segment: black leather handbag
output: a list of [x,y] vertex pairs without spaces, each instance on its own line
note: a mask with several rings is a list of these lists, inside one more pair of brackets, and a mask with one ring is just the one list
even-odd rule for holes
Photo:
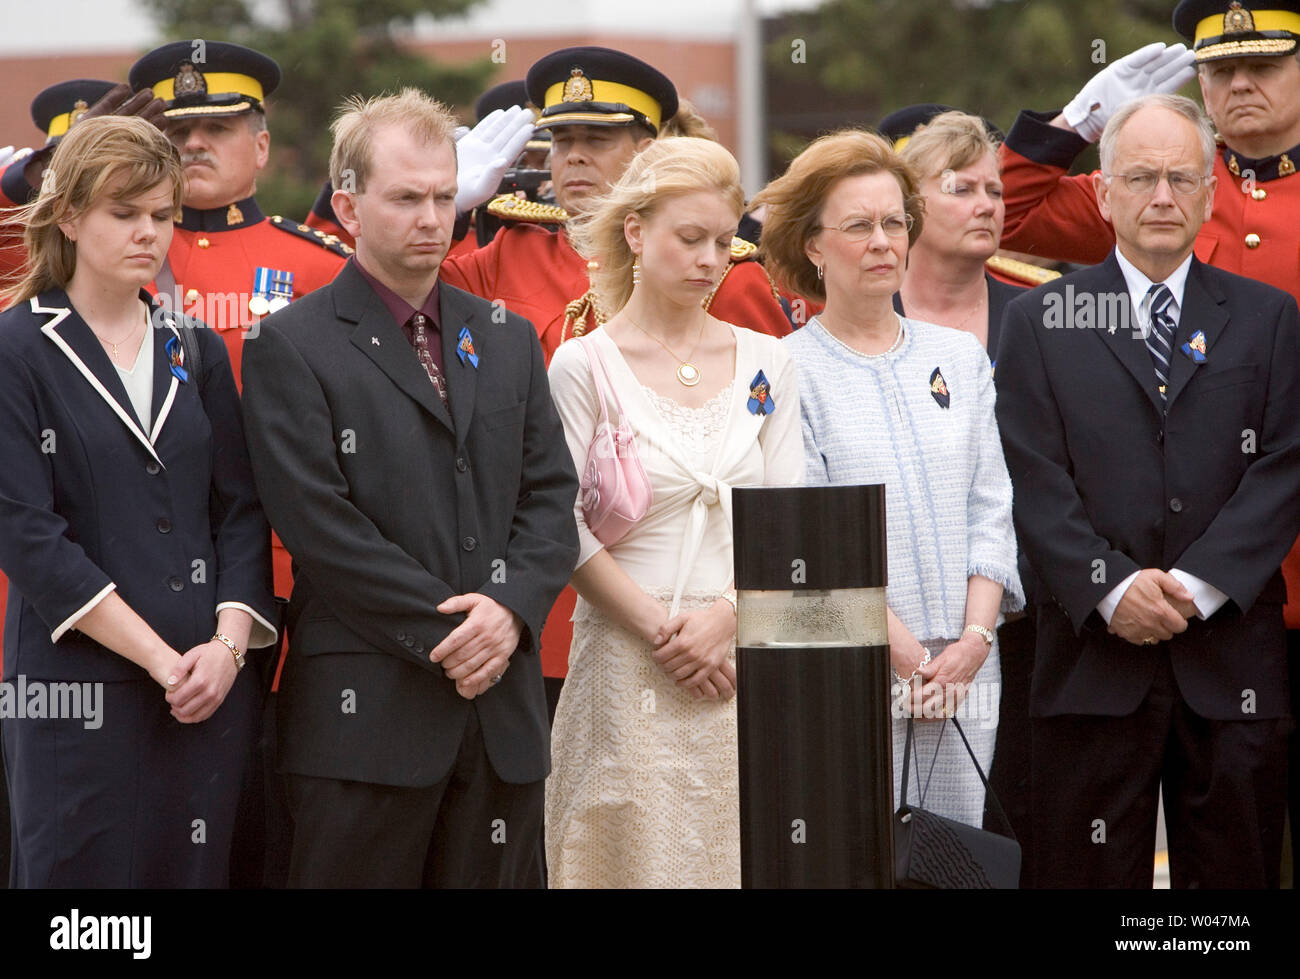
[[900,795],[902,802],[894,818],[895,886],[899,888],[926,889],[1014,889],[1019,887],[1021,849],[1003,809],[988,782],[956,717],[950,719],[960,736],[985,788],[987,796],[1010,836],[1004,836],[937,815],[923,808],[910,806],[907,801],[914,719],[908,717]]

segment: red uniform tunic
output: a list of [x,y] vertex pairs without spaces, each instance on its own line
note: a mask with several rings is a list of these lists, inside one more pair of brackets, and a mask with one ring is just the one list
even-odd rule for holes
[[[1092,265],[1103,261],[1116,242],[1112,226],[1100,216],[1091,175],[1067,175],[1068,167],[1088,144],[1074,133],[1048,125],[1054,114],[1022,112],[1000,150],[1006,214],[1002,247],[1060,260]],[[1202,226],[1193,247],[1202,262],[1279,287],[1300,300],[1300,178],[1295,171],[1300,159],[1300,148],[1263,160],[1251,160],[1224,146],[1213,164],[1217,181],[1212,217]],[[1287,628],[1300,629],[1300,545],[1298,541],[1282,564],[1289,597],[1285,610]]]
[[[488,245],[462,256],[449,257],[442,266],[441,280],[491,301],[500,300],[508,310],[528,318],[537,329],[547,362],[561,343],[573,335],[573,323],[581,323],[585,332],[598,326],[588,303],[575,318],[566,319],[566,307],[585,296],[590,288],[586,262],[573,250],[565,234],[524,222],[504,226]],[[723,321],[779,337],[789,334],[792,328],[776,296],[771,280],[757,260],[733,261],[708,307],[711,313]],[[567,587],[547,618],[541,642],[543,672],[546,677],[565,677],[572,632],[571,618],[576,595]]]
[[[250,311],[250,301],[257,294],[256,269],[262,267],[293,274],[291,298],[296,298],[330,283],[353,250],[324,234],[278,216],[266,218],[252,197],[225,207],[207,210],[184,208],[167,256],[182,310],[216,329],[226,343],[236,383],[241,384],[241,350],[246,337],[256,338],[261,318]],[[292,582],[290,557],[277,537],[273,537],[273,557],[276,595],[288,596]]]

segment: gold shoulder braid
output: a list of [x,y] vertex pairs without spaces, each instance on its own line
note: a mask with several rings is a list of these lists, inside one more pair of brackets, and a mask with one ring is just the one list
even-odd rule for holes
[[1061,272],[1054,270],[1046,269],[1036,265],[995,254],[986,260],[986,266],[992,270],[1035,285],[1040,285],[1061,277]]
[[503,219],[534,223],[555,224],[564,224],[569,218],[568,212],[558,205],[542,203],[518,198],[511,194],[501,194],[487,204],[488,213]]
[[597,326],[603,325],[607,318],[599,304],[594,288],[589,288],[581,297],[566,304],[564,321],[561,332],[560,343],[566,342],[567,336],[580,337],[586,333],[588,314],[592,316]]

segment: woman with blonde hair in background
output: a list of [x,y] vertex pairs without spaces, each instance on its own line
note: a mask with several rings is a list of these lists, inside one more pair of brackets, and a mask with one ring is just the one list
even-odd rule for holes
[[653,495],[648,511],[621,536],[586,522],[601,489],[587,476],[575,509],[582,547],[573,584],[579,593],[569,670],[553,724],[553,770],[546,789],[547,870],[553,887],[735,887],[740,885],[739,817],[730,487],[742,484],[795,484],[803,477],[796,375],[784,347],[774,339],[714,318],[700,306],[723,274],[744,202],[736,162],[724,148],[707,140],[684,137],[660,140],[638,155],[608,195],[573,232],[580,253],[600,263],[592,281],[611,317],[599,331],[559,347],[549,370],[552,390],[579,473],[588,471],[589,449],[603,414],[629,425]]

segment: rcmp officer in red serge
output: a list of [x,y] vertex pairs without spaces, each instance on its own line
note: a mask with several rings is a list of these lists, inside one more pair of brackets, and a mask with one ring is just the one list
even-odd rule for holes
[[[237,44],[196,40],[172,42],[145,54],[130,70],[131,84],[138,89],[149,88],[166,103],[166,131],[185,162],[186,187],[184,205],[164,267],[156,282],[159,293],[171,294],[182,310],[218,330],[226,342],[236,379],[241,377],[241,349],[245,338],[256,336],[262,316],[331,281],[352,250],[328,236],[279,216],[265,216],[253,196],[258,175],[267,163],[270,139],[262,102],[280,82],[280,68],[272,58]],[[276,593],[287,596],[291,581],[289,557],[277,540],[274,550]]]
[[[1279,287],[1300,299],[1300,92],[1300,3],[1295,0],[1182,0],[1173,13],[1173,28],[1194,47],[1150,45],[1118,60],[1094,77],[1061,113],[1021,112],[1001,151],[1006,217],[1002,246],[1052,258],[1088,264],[1101,263],[1115,242],[1114,232],[1098,211],[1091,175],[1065,176],[1074,158],[1099,135],[1107,119],[1125,101],[1151,91],[1173,92],[1196,75],[1206,110],[1218,131],[1220,144],[1213,167],[1217,182],[1212,215],[1197,234],[1195,254],[1202,262]],[[1293,547],[1282,566],[1289,598],[1285,607],[1293,709],[1300,709],[1300,545]],[[1300,806],[1293,777],[1290,804],[1293,845]],[[1300,765],[1300,735],[1291,734],[1291,770]]]
[[[135,89],[151,88],[166,104],[166,131],[187,165],[185,203],[158,287],[179,297],[181,308],[219,330],[226,342],[236,378],[240,377],[241,349],[245,336],[253,336],[262,316],[331,281],[352,250],[289,219],[264,215],[254,198],[257,176],[267,163],[270,142],[263,103],[280,82],[281,70],[274,60],[252,49],[225,42],[190,40],[171,42],[144,55],[131,69],[129,77]],[[277,593],[287,594],[287,560],[277,553]]]
[[[443,264],[442,279],[530,319],[538,331],[547,362],[561,342],[597,327],[604,318],[594,301],[585,261],[573,250],[564,231],[551,230],[607,191],[638,152],[650,143],[679,106],[674,84],[653,66],[620,51],[598,47],[578,47],[556,51],[534,64],[526,76],[527,97],[542,110],[535,127],[552,132],[551,169],[556,206],[502,196],[489,203],[487,211],[510,222],[484,247],[467,255],[452,256]],[[779,337],[792,331],[770,278],[756,259],[754,245],[733,240],[732,264],[705,307],[722,320]],[[575,593],[567,587],[548,617],[542,639],[542,664],[552,711],[567,667]]]

